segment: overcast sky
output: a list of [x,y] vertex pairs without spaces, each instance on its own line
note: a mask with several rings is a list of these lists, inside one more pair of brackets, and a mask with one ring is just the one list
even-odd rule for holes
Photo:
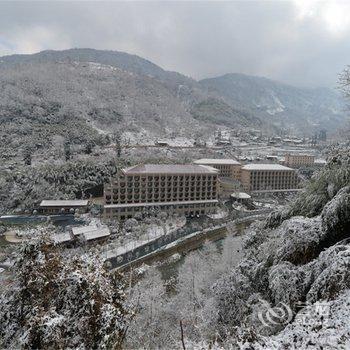
[[61,2],[30,2],[0,2],[0,56],[15,53],[32,53],[47,49],[65,49],[73,47],[86,47],[124,51],[142,56],[168,70],[174,70],[198,79],[234,72],[263,76],[301,86],[335,86],[338,74],[350,61],[350,2],[300,0],[296,1],[192,2],[83,2],[79,1]]

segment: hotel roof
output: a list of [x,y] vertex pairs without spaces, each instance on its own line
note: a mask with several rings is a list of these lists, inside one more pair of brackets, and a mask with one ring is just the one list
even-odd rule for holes
[[213,165],[217,164],[221,164],[226,165],[224,164],[233,165],[239,165],[241,164],[237,161],[233,159],[200,159],[193,162],[196,164],[213,164]]
[[278,164],[247,164],[242,167],[243,170],[260,170],[265,171],[263,170],[272,171],[289,171],[293,170],[294,172],[294,169]]
[[214,174],[218,173],[218,170],[208,166],[200,165],[186,164],[182,165],[178,164],[142,164],[133,166],[122,170],[126,175],[131,174]]

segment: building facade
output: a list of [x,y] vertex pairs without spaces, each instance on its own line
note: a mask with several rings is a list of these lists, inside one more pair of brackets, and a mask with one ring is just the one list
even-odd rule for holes
[[219,175],[220,177],[231,178],[239,181],[240,180],[241,172],[241,164],[237,161],[233,159],[200,159],[193,162],[196,164],[210,166],[214,168],[219,170]]
[[288,167],[276,164],[250,164],[242,166],[241,174],[241,180],[244,190],[249,192],[256,191],[263,191],[286,190],[298,189],[298,178],[295,169],[288,168]]
[[286,166],[293,167],[309,166],[314,164],[315,158],[313,155],[297,154],[286,154],[284,163]]
[[138,213],[142,212],[146,212],[150,213],[158,211],[173,212],[186,215],[200,215],[215,212],[218,201],[218,171],[211,167],[199,165],[168,165],[147,164],[143,165],[138,165],[122,170],[120,174],[108,184],[104,188],[104,218],[115,218],[123,220],[132,217]]

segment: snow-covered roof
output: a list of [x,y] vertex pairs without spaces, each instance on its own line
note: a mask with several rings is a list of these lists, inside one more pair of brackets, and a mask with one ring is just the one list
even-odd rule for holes
[[79,235],[83,236],[86,240],[90,240],[108,236],[110,235],[110,231],[108,227],[105,225],[98,226],[95,224],[91,224],[93,225],[86,226],[74,227],[72,228],[72,232],[74,236],[79,236]]
[[295,171],[294,169],[278,164],[247,164],[242,167],[243,170],[261,170],[282,171]]
[[88,204],[88,200],[44,200],[40,203],[40,207],[47,207],[51,206],[56,207],[72,207],[77,206],[75,207],[82,206],[87,206]]
[[93,225],[85,226],[74,227],[72,228],[72,232],[74,236],[80,235],[85,233],[96,229],[97,227],[94,223]]
[[158,206],[173,205],[184,205],[197,204],[214,203],[218,203],[218,200],[200,200],[198,201],[184,201],[164,202],[160,202],[144,203],[140,203],[120,204],[112,204],[104,205],[104,208],[119,208],[140,207]]
[[239,165],[241,164],[237,161],[233,159],[200,159],[193,162],[196,164],[214,165],[218,164],[223,165]]
[[325,164],[328,162],[326,160],[322,159],[315,159],[314,163],[319,164]]
[[234,192],[236,193],[232,193],[231,196],[232,198],[243,199],[249,199],[252,197],[248,194],[243,192]]
[[203,174],[216,173],[219,171],[211,167],[206,166],[202,165],[184,164],[142,164],[133,166],[122,170],[126,175],[131,174],[190,174]]
[[82,234],[87,241],[100,238],[109,236],[110,235],[110,231],[108,227],[106,226],[100,226],[93,230],[88,231]]
[[53,239],[55,243],[62,243],[67,242],[72,240],[72,238],[69,232],[66,232],[62,233],[58,233],[53,235]]

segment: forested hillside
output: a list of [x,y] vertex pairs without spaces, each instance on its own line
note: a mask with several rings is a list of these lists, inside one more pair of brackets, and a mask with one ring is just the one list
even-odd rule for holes
[[175,133],[182,136],[190,136],[195,129],[198,134],[205,135],[219,125],[223,125],[235,128],[248,127],[257,127],[267,130],[291,130],[300,134],[310,134],[322,128],[333,130],[345,123],[346,116],[341,98],[330,89],[299,89],[266,79],[234,74],[203,80],[199,82],[178,73],[166,71],[149,61],[137,56],[115,51],[104,51],[88,49],[72,49],[63,51],[45,51],[32,55],[14,55],[0,58],[0,136],[2,154],[10,154],[28,146],[35,149],[52,146],[56,136],[63,137],[73,144],[86,144],[90,142],[98,144],[108,143],[105,134],[114,131],[143,132],[154,137],[167,136]]
[[145,130],[156,135],[160,135],[170,130],[185,134],[190,126],[194,127],[196,123],[175,97],[156,80],[148,77],[136,75],[116,68],[93,63],[55,63],[29,63],[8,67],[0,66],[0,82],[1,92],[0,101],[1,145],[13,151],[27,144],[37,148],[46,147],[53,142],[53,137],[59,135],[69,140],[73,144],[81,144],[92,140],[98,143],[103,143],[105,131]]

